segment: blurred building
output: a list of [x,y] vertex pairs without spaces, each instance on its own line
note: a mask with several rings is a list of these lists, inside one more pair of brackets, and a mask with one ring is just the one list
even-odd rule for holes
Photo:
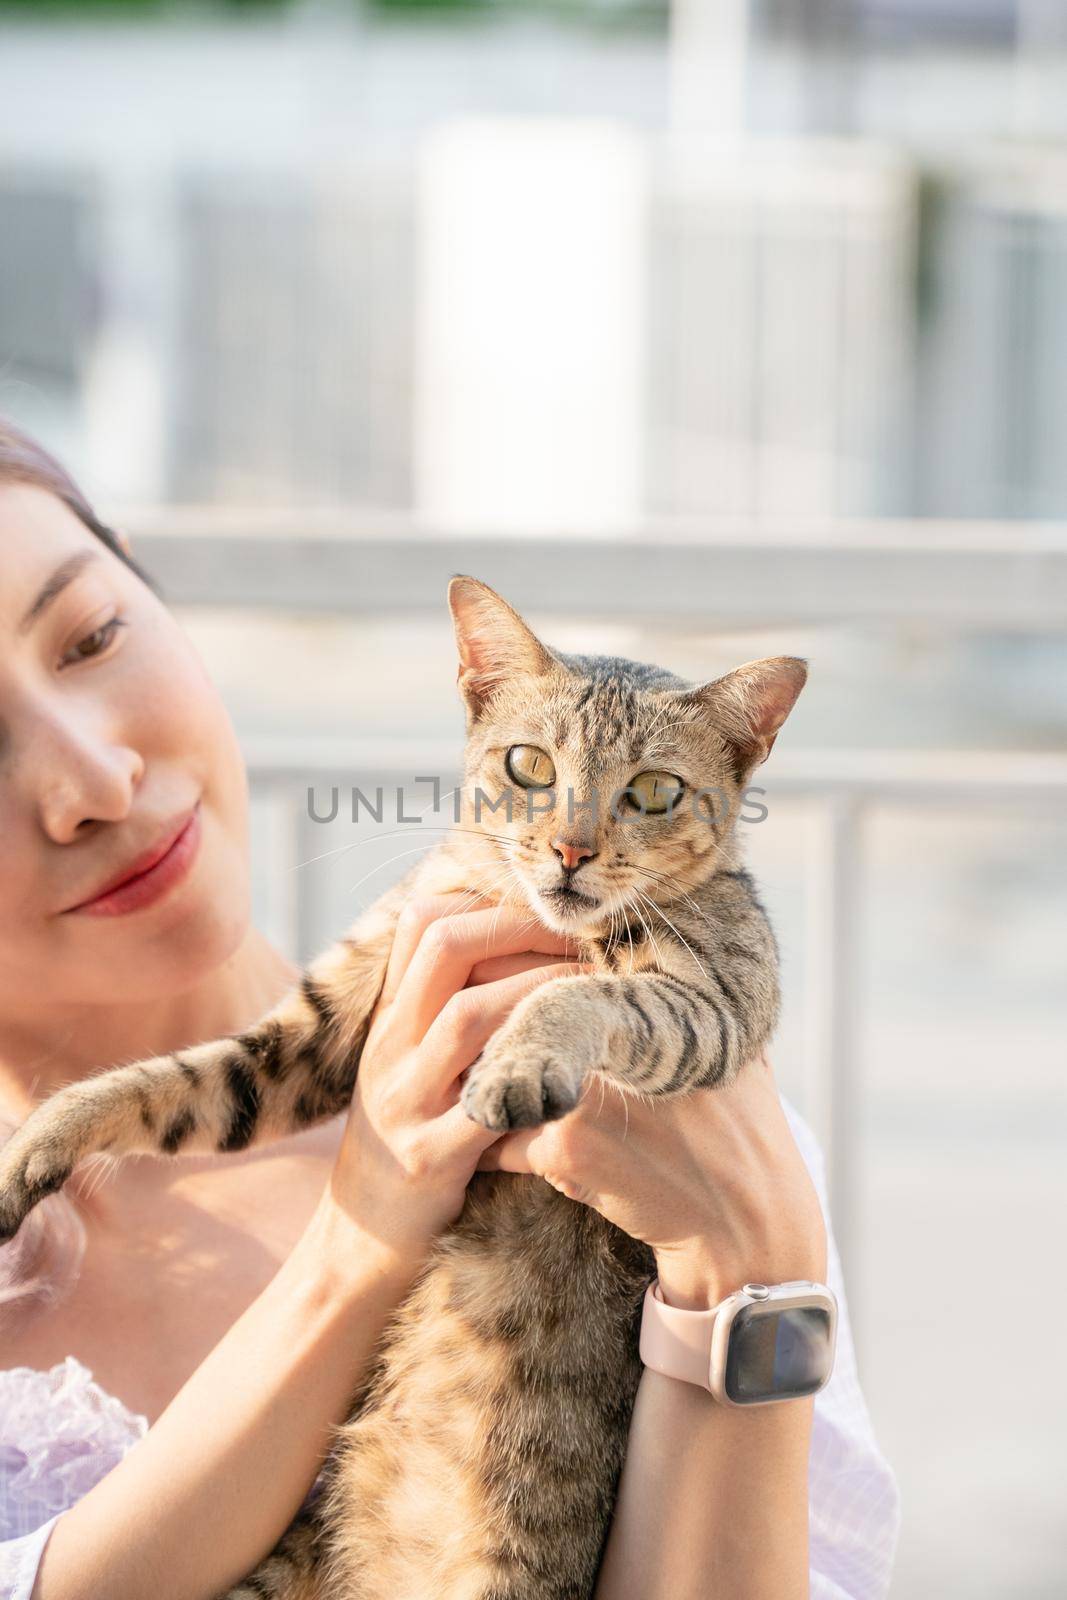
[[[633,521],[652,514],[1053,516],[1063,507],[1067,473],[1055,426],[1067,383],[1067,157],[1056,139],[1067,122],[1065,55],[1056,51],[1055,6],[882,0],[775,5],[753,6],[737,68],[745,130],[679,126],[665,9],[590,7],[586,28],[490,6],[452,26],[390,22],[392,9],[252,7],[245,24],[165,17],[103,28],[8,21],[0,61],[0,404],[64,438],[89,477],[110,498],[272,503],[331,502],[435,510],[435,490],[421,481],[437,426],[420,385],[438,358],[452,308],[419,287],[470,269],[475,250],[447,220],[431,232],[435,180],[467,195],[467,219],[483,217],[510,159],[507,193],[535,220],[514,295],[542,305],[544,363],[562,358],[587,394],[580,425],[623,406],[629,412],[626,497],[610,492],[600,520]],[[474,370],[454,344],[445,380],[464,391],[479,383],[498,431],[508,404],[516,418],[509,450],[533,463],[551,447],[552,401],[513,405],[525,375],[515,349],[497,339],[494,371]],[[573,195],[559,190],[558,171],[580,161],[606,228],[594,281],[551,277]],[[617,312],[632,350],[626,372],[610,371],[601,346],[582,337],[606,292],[631,297]],[[502,148],[520,117],[553,118],[557,169]],[[474,118],[472,137],[453,143],[449,171],[430,153],[442,127]],[[598,125],[630,130],[629,154],[587,155]],[[558,520],[598,515],[587,491],[557,503]],[[478,249],[508,251],[506,234],[479,221]],[[629,214],[606,223],[609,186],[626,188]],[[112,447],[135,413],[136,450]],[[950,136],[953,118],[977,133],[965,146]],[[725,33],[718,23],[704,48],[718,51]]]

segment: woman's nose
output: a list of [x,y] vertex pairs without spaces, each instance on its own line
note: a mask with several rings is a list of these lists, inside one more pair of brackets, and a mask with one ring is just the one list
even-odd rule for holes
[[46,834],[57,843],[69,843],[91,823],[122,821],[128,814],[146,766],[142,757],[133,747],[66,728],[40,729],[34,740],[38,747],[30,768],[35,769],[39,816]]

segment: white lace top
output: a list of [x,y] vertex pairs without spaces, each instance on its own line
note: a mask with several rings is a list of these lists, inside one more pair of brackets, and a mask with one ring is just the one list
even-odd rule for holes
[[120,1400],[101,1389],[82,1364],[70,1356],[47,1372],[21,1367],[0,1372],[0,1542],[0,1600],[29,1600],[40,1558],[55,1520],[118,1463],[135,1442],[148,1431],[147,1419],[128,1410]]
[[[22,1367],[0,1372],[0,1600],[29,1600],[44,1546],[58,1516],[94,1486],[147,1431],[147,1422],[100,1388],[77,1359],[70,1357],[47,1372]],[[839,1302],[837,1354],[831,1382],[816,1396],[809,1468],[810,1600],[883,1600],[888,1591],[899,1526],[899,1501],[894,1475],[877,1446],[858,1377],[840,1264],[828,1218],[828,1282]],[[783,1096],[783,1107],[827,1213],[826,1184],[821,1151],[812,1131]]]

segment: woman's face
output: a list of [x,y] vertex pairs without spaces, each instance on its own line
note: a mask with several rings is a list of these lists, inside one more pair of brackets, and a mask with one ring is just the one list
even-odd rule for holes
[[181,993],[234,952],[248,926],[247,795],[243,763],[228,716],[190,643],[164,605],[55,495],[37,487],[0,483],[0,1009],[10,1016],[38,1013],[44,1004],[133,1002]]

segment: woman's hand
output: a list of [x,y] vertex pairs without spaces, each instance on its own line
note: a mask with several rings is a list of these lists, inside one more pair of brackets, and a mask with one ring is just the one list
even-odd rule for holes
[[592,1206],[624,1231],[653,1247],[664,1298],[679,1306],[708,1307],[749,1281],[822,1280],[826,1270],[826,1234],[818,1196],[786,1121],[769,1061],[762,1057],[747,1064],[730,1087],[698,1090],[677,1097],[637,1099],[598,1077],[589,1082],[578,1108],[557,1123],[509,1134],[481,1155],[479,1169],[538,1173],[566,1196]]
[[381,1000],[365,1047],[342,1145],[321,1205],[272,1280],[205,1359],[131,1454],[58,1520],[33,1593],[40,1600],[70,1600],[90,1594],[132,1600],[160,1591],[177,1600],[227,1593],[274,1545],[292,1521],[371,1362],[384,1325],[404,1297],[436,1234],[457,1215],[479,1156],[494,1135],[468,1121],[458,1105],[459,1079],[487,1038],[531,987],[573,967],[561,964],[565,943],[515,913],[493,910],[455,914],[467,901],[457,896],[412,907],[398,930]]
[[462,1076],[520,999],[545,980],[586,969],[566,962],[567,942],[522,912],[505,908],[466,909],[468,896],[443,896],[412,903],[401,915],[382,992],[363,1051],[345,1134],[329,1187],[333,1201],[362,1234],[382,1247],[389,1262],[405,1273],[420,1266],[432,1241],[461,1212],[467,1186],[481,1155],[497,1135],[469,1121],[458,1102]]

